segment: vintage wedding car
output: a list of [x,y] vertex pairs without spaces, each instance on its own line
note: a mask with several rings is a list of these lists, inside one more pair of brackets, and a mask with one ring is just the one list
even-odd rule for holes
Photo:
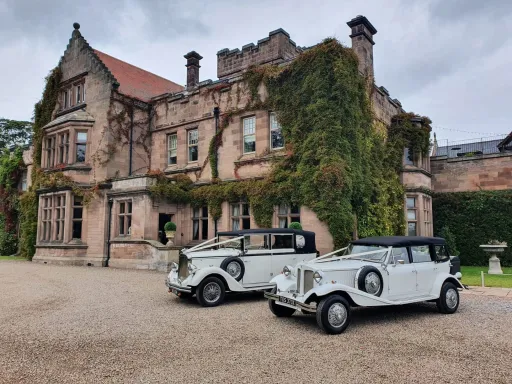
[[187,298],[196,295],[197,301],[203,306],[209,307],[218,305],[223,302],[226,292],[262,291],[271,289],[275,285],[269,281],[281,272],[283,264],[293,266],[299,262],[309,261],[317,257],[314,232],[300,230],[279,228],[280,229],[260,229],[219,232],[216,237],[191,248],[182,250],[179,257],[179,264],[173,263],[172,268],[166,280],[166,285],[171,292],[182,298]]
[[465,287],[459,282],[461,275],[452,262],[444,239],[432,237],[414,237],[399,236],[365,238],[351,242],[349,246],[317,258],[308,262],[298,263],[296,267],[285,266],[281,274],[271,280],[277,286],[270,292],[265,293],[265,297],[269,299],[269,308],[276,317],[289,317],[297,310],[307,313],[316,313],[316,320],[321,329],[330,334],[337,334],[343,332],[349,324],[351,317],[351,307],[360,306],[375,306],[398,305],[426,301],[435,301],[441,313],[454,313],[459,305],[459,291]]

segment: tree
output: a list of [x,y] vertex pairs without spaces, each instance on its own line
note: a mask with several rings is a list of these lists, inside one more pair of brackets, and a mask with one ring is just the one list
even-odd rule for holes
[[0,148],[10,148],[16,146],[28,144],[32,136],[33,123],[27,121],[23,121],[11,120],[3,118],[0,118]]

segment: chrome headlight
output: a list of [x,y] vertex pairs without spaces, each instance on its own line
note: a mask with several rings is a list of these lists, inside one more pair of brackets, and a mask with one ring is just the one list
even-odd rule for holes
[[173,262],[171,264],[171,270],[173,271],[177,271],[179,267],[177,263]]
[[323,279],[323,275],[322,272],[318,271],[315,271],[313,275],[313,279],[318,283],[321,283],[319,282]]
[[293,268],[291,266],[285,265],[287,266],[284,266],[282,271],[284,275],[288,277],[292,272]]
[[194,274],[197,269],[197,267],[191,263],[189,263],[188,266],[188,270],[189,274]]

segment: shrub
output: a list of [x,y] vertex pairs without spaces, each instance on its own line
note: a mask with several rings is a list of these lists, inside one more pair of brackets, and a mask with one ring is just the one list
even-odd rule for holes
[[439,232],[439,236],[445,239],[451,256],[459,256],[460,253],[457,248],[456,243],[455,237],[451,231],[450,230],[448,226],[444,226]]
[[289,226],[287,226],[291,229],[303,230],[302,229],[302,225],[298,222],[291,222]]
[[177,226],[176,225],[174,222],[167,222],[164,226],[164,231],[176,231]]

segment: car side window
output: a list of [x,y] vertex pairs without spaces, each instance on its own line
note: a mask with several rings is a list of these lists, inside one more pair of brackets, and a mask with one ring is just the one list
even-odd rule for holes
[[285,234],[287,235],[272,235],[272,242],[271,240],[273,250],[278,249],[293,249],[293,235],[289,234],[291,235]]
[[449,260],[450,258],[446,246],[442,245],[436,245],[434,247],[436,259],[437,262],[444,262]]
[[398,264],[398,260],[403,260],[404,264],[408,264],[410,263],[407,249],[406,247],[401,247],[403,248],[393,248],[392,250],[392,254],[390,262],[392,264]]
[[413,263],[431,262],[432,260],[431,258],[429,246],[425,245],[426,246],[417,246],[411,247],[411,250]]
[[246,250],[262,250],[269,249],[268,240],[268,239],[267,235],[262,235],[257,234],[253,235],[245,236],[244,241]]

